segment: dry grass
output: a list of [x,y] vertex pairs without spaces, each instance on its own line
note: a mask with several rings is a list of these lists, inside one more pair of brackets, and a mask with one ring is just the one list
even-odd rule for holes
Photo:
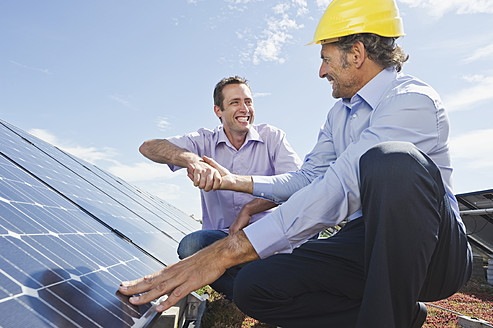
[[[493,286],[487,284],[483,281],[469,281],[459,292],[444,300],[430,303],[432,305],[436,305],[440,307],[460,313],[464,315],[481,319],[486,321],[493,325]],[[426,328],[439,327],[457,327],[458,315],[452,313],[429,305],[427,305],[428,315],[425,325],[422,326]]]
[[221,297],[221,295],[212,290],[209,286],[207,286],[198,291],[199,294],[206,293],[210,295],[209,299],[207,302],[207,309],[202,319],[202,328],[251,328],[253,327],[258,328],[275,328],[277,327],[258,322],[258,321],[247,316],[240,311],[233,302],[227,300]]
[[[423,328],[441,328],[456,327],[458,316],[450,312],[431,306],[436,305],[442,308],[448,309],[465,315],[482,319],[489,322],[493,325],[493,286],[489,285],[484,282],[476,281],[470,281],[457,293],[447,299],[440,301],[431,303],[427,306],[428,312],[428,316]],[[202,328],[276,328],[273,326],[261,323],[243,314],[232,302],[222,298],[220,294],[215,293],[208,285],[199,291],[200,295],[205,292],[210,295],[207,305],[207,310],[202,319]]]

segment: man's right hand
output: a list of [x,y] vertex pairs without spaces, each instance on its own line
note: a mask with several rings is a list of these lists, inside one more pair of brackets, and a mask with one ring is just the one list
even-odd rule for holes
[[188,166],[188,176],[194,183],[194,185],[206,191],[213,190],[232,190],[252,194],[253,190],[253,182],[251,176],[244,176],[233,174],[230,171],[223,167],[211,158],[204,156],[202,158],[205,164],[209,166],[208,170],[212,169],[216,171],[211,171],[210,177],[205,173],[198,171],[194,164]]
[[[202,160],[191,164],[187,167],[188,177],[191,179],[195,186],[207,192],[207,191],[220,189],[221,184],[223,179],[222,178],[220,171],[212,166],[204,160]],[[217,166],[218,164],[214,162]]]

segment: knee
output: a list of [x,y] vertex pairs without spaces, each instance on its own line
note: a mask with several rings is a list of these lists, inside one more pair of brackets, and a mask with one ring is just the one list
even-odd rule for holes
[[200,235],[198,235],[194,233],[191,234],[187,235],[180,241],[180,242],[178,246],[177,252],[180,259],[183,259],[195,253],[204,247],[200,239]]
[[366,177],[370,176],[378,181],[391,179],[399,176],[406,177],[412,169],[418,165],[423,166],[430,161],[418,148],[411,143],[407,142],[393,141],[389,141],[378,144],[370,149],[362,155],[359,162],[360,166],[360,172],[361,182]]
[[180,259],[186,258],[191,255],[208,246],[216,241],[221,239],[227,236],[227,233],[220,230],[199,230],[185,236],[180,242],[177,251]]
[[376,166],[379,167],[392,166],[401,161],[405,161],[412,158],[414,156],[419,152],[415,146],[411,143],[407,142],[393,141],[389,141],[380,143],[371,148],[362,155],[360,159],[360,167],[364,167],[364,168]]

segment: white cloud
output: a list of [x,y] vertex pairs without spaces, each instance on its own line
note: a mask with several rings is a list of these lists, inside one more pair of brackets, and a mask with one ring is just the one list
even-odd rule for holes
[[485,58],[486,59],[493,59],[493,44],[490,44],[486,46],[478,49],[472,54],[464,60],[467,63],[471,62]]
[[459,159],[467,161],[467,168],[472,169],[493,168],[493,143],[490,141],[493,140],[493,129],[487,129],[483,130],[476,130],[450,139],[451,149],[451,155],[454,160]]
[[460,0],[399,0],[400,2],[405,3],[411,7],[419,7],[427,9],[428,13],[434,16],[441,16],[450,11],[453,11],[457,14],[465,14],[488,13],[493,13],[493,0],[466,0],[468,1]]
[[118,103],[127,108],[134,110],[136,110],[136,109],[130,100],[126,99],[129,97],[127,96],[120,95],[118,94],[115,94],[108,96],[108,98]]
[[463,79],[473,85],[469,87],[464,88],[460,91],[452,94],[446,95],[443,99],[446,107],[449,112],[456,111],[471,110],[475,108],[474,104],[487,100],[493,100],[493,93],[490,91],[493,90],[493,76],[473,75],[468,76],[464,76]]
[[298,24],[293,16],[305,15],[308,11],[307,6],[305,1],[293,0],[290,2],[280,3],[272,8],[274,14],[266,19],[267,26],[260,34],[260,38],[256,40],[254,47],[252,58],[252,63],[257,64],[266,61],[274,61],[282,64],[286,60],[282,52],[283,46],[293,38],[292,31],[303,28],[303,24]]
[[10,60],[10,64],[11,63],[18,66],[28,70],[30,70],[39,72],[49,75],[53,74],[47,69],[45,69],[34,67],[28,66],[12,60]]
[[227,6],[229,10],[238,12],[242,12],[248,9],[248,8],[247,4],[251,2],[261,2],[264,0],[223,0],[228,4]]
[[167,179],[173,176],[174,174],[167,165],[158,164],[150,162],[139,162],[131,165],[127,165],[119,163],[116,163],[108,168],[108,171],[117,176],[125,180],[130,182],[141,181],[150,181],[158,179]]
[[333,0],[316,0],[317,7],[320,9],[324,9],[325,10],[332,1]]
[[233,4],[246,4],[252,1],[250,0],[225,0],[225,2]]
[[107,161],[114,162],[113,158],[119,153],[115,149],[108,147],[98,148],[94,147],[72,146],[61,146],[60,148],[65,151],[88,162],[92,164],[97,164],[95,163],[103,161]]
[[58,139],[55,135],[48,131],[43,129],[32,129],[27,131],[34,136],[59,148],[67,152],[92,164],[96,164],[96,162],[104,161],[108,161],[112,162],[114,157],[117,155],[117,151],[115,149],[108,147],[99,148],[93,147],[85,147],[77,145],[72,145],[68,142],[63,142]]
[[254,93],[253,96],[254,100],[256,98],[269,96],[272,94],[269,92],[261,92],[257,93]]
[[122,97],[121,95],[110,95],[108,98],[117,102],[125,106],[130,108],[131,106],[130,102]]
[[57,138],[52,134],[49,131],[41,129],[32,129],[27,132],[34,136],[40,139],[53,145],[58,146],[57,143]]
[[165,130],[171,125],[166,117],[161,117],[158,119],[157,126],[158,126],[160,130],[164,131]]

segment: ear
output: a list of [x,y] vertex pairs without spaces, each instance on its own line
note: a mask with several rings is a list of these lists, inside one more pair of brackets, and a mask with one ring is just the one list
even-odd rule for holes
[[216,105],[214,105],[214,111],[216,115],[220,120],[222,116],[222,111],[220,107]]
[[353,44],[352,48],[352,52],[350,53],[350,57],[354,64],[356,68],[360,68],[363,64],[366,59],[367,59],[366,50],[363,43],[360,41],[358,41]]

